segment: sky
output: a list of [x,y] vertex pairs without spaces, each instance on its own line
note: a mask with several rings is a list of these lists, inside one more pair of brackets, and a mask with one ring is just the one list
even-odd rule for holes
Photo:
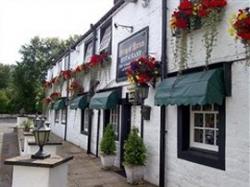
[[57,37],[64,39],[73,34],[84,34],[89,28],[91,23],[95,23],[113,6],[113,0],[0,0],[0,63],[7,64],[13,64],[21,58],[18,52],[21,46],[29,42],[31,38],[35,36],[46,37]]

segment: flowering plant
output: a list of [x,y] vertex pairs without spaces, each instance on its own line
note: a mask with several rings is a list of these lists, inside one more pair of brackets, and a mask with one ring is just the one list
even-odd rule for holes
[[44,88],[46,89],[51,87],[52,85],[51,81],[46,81],[45,79],[42,83]]
[[136,86],[147,85],[150,83],[154,86],[155,80],[160,74],[160,64],[152,57],[148,56],[146,57],[140,57],[140,58],[136,60],[131,62],[128,69],[127,70],[127,74],[128,80],[132,83],[138,85]]
[[63,77],[64,80],[67,80],[71,78],[71,75],[72,71],[70,70],[64,70],[66,71],[61,71],[60,73],[60,77]]
[[61,98],[61,93],[57,92],[53,92],[50,96],[51,100],[57,100],[60,96]]
[[[187,34],[194,30],[198,28],[203,27],[205,31],[203,36],[204,40],[204,45],[206,49],[206,66],[211,58],[212,49],[215,43],[218,32],[217,31],[217,24],[220,20],[222,11],[227,4],[227,0],[193,0],[195,1],[187,0],[183,0],[178,7],[173,13],[170,20],[170,26],[173,34],[176,38],[176,45],[174,54],[176,60],[179,53],[180,53],[180,68],[184,68],[186,64],[187,60]],[[190,48],[192,43],[192,38],[190,38]]]
[[72,92],[73,95],[76,95],[84,91],[84,90],[79,81],[75,80],[73,80],[69,86],[68,90],[71,92]]
[[51,101],[52,103],[52,99],[49,97],[47,97],[43,99],[43,103],[46,105],[48,105]]
[[241,41],[244,45],[247,59],[250,58],[250,9],[248,6],[247,8],[239,10],[238,13],[233,16],[231,22],[231,27],[229,30],[230,34],[236,38],[237,39],[241,40]]
[[112,61],[111,60],[111,59],[107,53],[102,53],[98,55],[98,54],[93,55],[90,59],[90,63],[89,61],[88,65],[91,69],[92,68],[96,67],[100,65],[104,65]]

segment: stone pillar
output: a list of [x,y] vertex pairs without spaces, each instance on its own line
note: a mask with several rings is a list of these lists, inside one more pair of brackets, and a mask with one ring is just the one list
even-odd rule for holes
[[27,155],[28,156],[20,156],[8,159],[3,162],[7,165],[12,165],[13,167],[12,187],[68,187],[68,179],[67,175],[68,171],[68,162],[74,158],[72,156],[68,157],[62,157],[57,155],[53,155],[49,158],[42,160],[35,159],[31,159],[31,157]]

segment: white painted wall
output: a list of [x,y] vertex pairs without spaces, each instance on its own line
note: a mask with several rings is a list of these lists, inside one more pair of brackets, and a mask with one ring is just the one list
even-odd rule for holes
[[250,148],[249,119],[249,79],[249,68],[247,68],[243,65],[239,63],[235,63],[232,67],[232,97],[226,98],[226,170],[221,170],[187,161],[177,158],[177,106],[171,106],[167,107],[167,119],[166,127],[168,131],[166,138],[166,186],[177,187],[215,187],[213,186],[222,187],[245,187],[249,186],[250,159],[249,157],[250,153],[249,146]]
[[68,168],[67,163],[65,163],[53,168],[32,167],[22,166],[14,166],[13,168],[12,187],[67,187],[67,180],[68,182],[67,172]]
[[[229,61],[237,59],[244,58],[245,54],[244,55],[243,45],[239,42],[235,44],[234,38],[230,36],[228,32],[229,26],[229,21],[233,14],[233,13],[237,13],[238,9],[248,7],[250,3],[249,0],[227,0],[228,4],[225,10],[225,13],[221,21],[218,25],[218,31],[219,33],[217,39],[218,39],[217,44],[213,49],[212,57],[210,63],[213,63]],[[205,65],[205,49],[202,42],[204,30],[202,28],[192,32],[193,42],[193,47],[192,54],[193,54],[191,58],[189,58],[188,65],[189,69],[191,67],[201,66]],[[172,37],[170,27],[168,27],[168,45],[169,67],[169,71],[176,71],[176,67],[174,62],[173,53],[173,46],[171,45],[171,41]],[[170,19],[172,13],[179,3],[179,0],[168,0],[168,18]],[[167,26],[169,25],[169,21],[166,25]],[[189,33],[189,40],[191,36]]]

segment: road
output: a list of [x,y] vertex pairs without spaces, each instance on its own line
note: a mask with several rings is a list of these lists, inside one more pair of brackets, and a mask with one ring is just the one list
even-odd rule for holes
[[14,122],[8,122],[0,120],[0,187],[11,187],[12,175],[12,166],[8,166],[3,164],[3,163],[5,159],[10,157],[17,156],[18,154],[17,140],[17,136],[15,132],[14,131],[13,127],[15,127],[16,123]]

